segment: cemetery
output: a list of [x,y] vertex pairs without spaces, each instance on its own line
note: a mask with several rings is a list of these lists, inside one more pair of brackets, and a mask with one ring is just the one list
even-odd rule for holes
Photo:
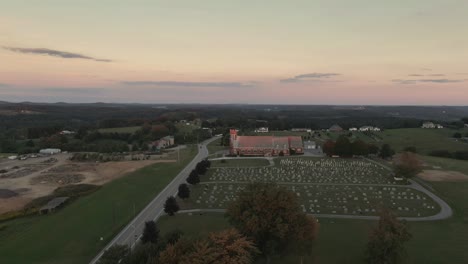
[[207,174],[201,177],[200,184],[192,187],[192,195],[186,206],[195,209],[224,209],[232,201],[236,199],[236,194],[244,189],[249,182],[269,182],[278,184],[296,193],[301,201],[302,211],[313,214],[326,214],[368,216],[378,215],[378,210],[383,206],[391,209],[403,217],[419,217],[436,215],[440,210],[440,206],[428,196],[405,182],[399,182],[394,180],[390,171],[379,164],[363,159],[311,158],[304,158],[275,158],[275,166],[255,167],[241,167],[211,168]]

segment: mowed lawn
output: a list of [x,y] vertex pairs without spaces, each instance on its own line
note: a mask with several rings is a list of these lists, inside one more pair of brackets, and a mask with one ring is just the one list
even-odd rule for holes
[[221,138],[215,140],[214,141],[207,145],[207,147],[209,154],[213,154],[217,152],[218,151],[227,150],[230,148],[227,146],[221,146]]
[[211,161],[211,166],[212,168],[231,167],[260,167],[267,166],[270,164],[268,160],[261,158],[257,158],[259,159],[233,159],[217,160]]
[[418,153],[422,155],[427,155],[430,151],[439,150],[446,150],[451,151],[464,150],[468,150],[468,144],[457,140],[453,138],[453,133],[459,132],[464,135],[468,133],[468,129],[462,129],[458,130],[450,129],[432,129],[410,128],[408,129],[391,129],[376,133],[382,137],[382,142],[387,143],[396,151],[402,151],[404,148],[412,146],[416,147]]
[[[439,182],[435,183],[427,183],[435,189],[437,194],[448,202],[454,210],[454,216],[448,220],[425,222],[409,222],[410,231],[414,237],[407,245],[408,253],[408,263],[429,263],[433,264],[454,263],[467,263],[468,257],[468,182],[451,183],[447,182]],[[317,263],[363,263],[365,249],[369,233],[378,221],[373,221],[320,218],[320,229],[311,258]],[[198,237],[211,231],[217,231],[229,227],[227,219],[220,213],[198,213],[190,216],[186,214],[181,214],[174,217],[164,217],[158,222],[163,233],[176,229],[182,230],[187,236]],[[288,264],[299,263],[298,256],[285,256],[287,257],[273,259],[272,263],[283,263]]]
[[[161,163],[148,166],[107,184],[94,193],[81,198],[55,213],[51,215],[28,217],[0,223],[0,263],[7,263],[11,264],[20,263],[58,263],[63,264],[88,263],[134,216],[134,205],[137,213],[145,207],[179,172],[182,168],[191,161],[198,150],[194,147],[189,147],[181,151],[181,163]],[[103,242],[99,238],[103,236]]]
[[131,127],[127,127],[109,128],[105,128],[99,129],[97,130],[101,133],[127,133],[132,134],[136,132],[137,130],[141,129],[141,126],[132,126]]
[[453,159],[437,157],[427,156],[420,156],[423,161],[433,166],[439,167],[444,170],[457,171],[465,174],[468,175],[468,161],[462,160]]

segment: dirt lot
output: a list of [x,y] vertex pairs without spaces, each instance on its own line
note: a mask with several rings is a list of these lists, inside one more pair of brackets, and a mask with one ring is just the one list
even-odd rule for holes
[[[0,174],[0,188],[5,195],[0,196],[0,214],[13,210],[19,210],[26,204],[33,199],[50,194],[55,189],[60,186],[79,183],[86,183],[100,185],[138,169],[155,163],[164,162],[175,162],[175,160],[164,160],[160,159],[131,161],[123,161],[99,163],[93,162],[74,162],[69,160],[70,154],[59,154],[50,159],[49,157],[33,158],[26,160],[8,160],[4,159],[0,160],[0,170],[7,171]],[[7,197],[6,193],[10,194],[15,193],[18,195]]]
[[454,182],[461,181],[468,181],[468,175],[459,172],[453,171],[430,170],[429,170],[425,170],[422,172],[417,176],[427,181],[435,181],[433,182],[440,181]]

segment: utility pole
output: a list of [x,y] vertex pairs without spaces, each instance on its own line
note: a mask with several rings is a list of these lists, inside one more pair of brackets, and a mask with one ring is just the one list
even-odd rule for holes
[[[134,239],[134,244],[136,244],[137,240],[136,242],[137,238],[136,231],[136,224],[134,221],[133,228],[134,233],[133,231],[134,238],[135,240]],[[135,203],[133,203],[133,209],[134,215],[133,219],[135,219],[136,215]]]

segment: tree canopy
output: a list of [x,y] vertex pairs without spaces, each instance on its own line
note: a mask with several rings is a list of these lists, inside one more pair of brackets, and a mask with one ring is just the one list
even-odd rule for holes
[[399,155],[395,161],[395,165],[394,168],[395,176],[399,177],[410,178],[416,176],[422,169],[422,163],[418,157],[417,156],[417,155],[411,152],[404,152]]
[[[293,243],[300,241],[304,244],[311,245],[310,242],[315,238],[317,226],[317,221],[310,216],[305,215],[302,211],[297,197],[294,193],[276,185],[259,183],[255,183],[247,186],[245,190],[239,194],[237,200],[229,205],[227,211],[227,216],[232,225],[248,237],[252,237],[259,248],[265,256],[280,252],[286,249]],[[312,248],[304,248],[304,251],[310,251]]]
[[409,241],[412,237],[408,230],[406,223],[397,219],[395,215],[387,210],[385,209],[381,212],[378,226],[374,229],[370,235],[366,253],[366,262],[370,264],[395,264],[402,263],[406,254],[404,244]]
[[173,196],[171,196],[167,198],[164,205],[164,212],[171,216],[172,216],[180,209],[178,204],[176,200]]
[[145,225],[144,230],[142,235],[141,240],[143,244],[150,243],[156,244],[158,242],[159,238],[159,230],[155,222],[156,221],[147,221],[149,222],[145,222]]
[[185,239],[181,239],[174,244],[168,246],[160,253],[159,260],[160,263],[171,264],[215,264],[219,263],[230,264],[245,264],[252,263],[253,257],[258,251],[253,242],[241,234],[235,229],[231,228],[217,233],[212,233],[206,238],[198,240],[193,242]]

